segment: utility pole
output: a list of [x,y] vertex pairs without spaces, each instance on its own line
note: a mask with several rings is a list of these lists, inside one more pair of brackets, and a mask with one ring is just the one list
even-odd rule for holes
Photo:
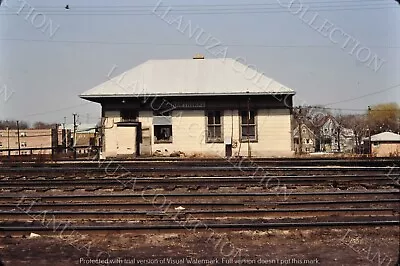
[[371,108],[369,105],[368,107],[367,123],[368,127],[369,141],[369,146],[368,150],[369,156],[372,156],[372,151],[371,134],[371,128],[370,124],[371,126],[370,119]]
[[62,145],[64,149],[64,152],[67,153],[67,148],[68,144],[66,131],[66,117],[64,117],[64,120],[62,132],[62,136],[63,140],[62,141]]
[[19,122],[18,120],[16,121],[17,127],[17,132],[18,146],[18,154],[21,155],[20,140],[20,135],[19,126]]
[[247,134],[248,150],[248,158],[251,158],[251,154],[250,139],[250,121],[251,117],[250,112],[250,98],[248,98],[247,107],[247,111],[248,115],[247,120]]
[[298,122],[299,126],[298,124],[299,130],[298,128],[299,136],[299,153],[297,154],[302,155],[303,152],[302,151],[303,144],[302,131],[302,121],[303,123],[302,115],[302,111],[301,107],[299,107],[298,118]]
[[338,152],[342,151],[341,150],[340,141],[340,124],[338,127],[337,134],[338,148]]
[[75,145],[76,147],[76,133],[77,129],[76,118],[77,114],[75,113],[73,113],[73,121],[74,125],[73,138],[73,145],[74,159],[76,159],[77,155]]
[[11,154],[10,149],[10,136],[9,127],[7,127],[7,142],[8,156],[12,155]]

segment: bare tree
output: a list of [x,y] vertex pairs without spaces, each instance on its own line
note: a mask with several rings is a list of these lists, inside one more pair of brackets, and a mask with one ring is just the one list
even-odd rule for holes
[[33,124],[32,128],[37,129],[46,129],[55,128],[57,124],[51,123],[47,123],[38,121]]
[[396,103],[386,103],[384,104],[380,104],[373,106],[371,106],[367,113],[368,121],[368,125],[371,130],[371,133],[374,134],[379,133],[385,131],[400,132],[400,106]]
[[[3,130],[8,128],[11,129],[16,129],[18,128],[17,124],[17,120],[0,120],[0,129],[4,129]],[[27,129],[29,126],[27,122],[23,121],[19,121],[19,128],[22,129]]]

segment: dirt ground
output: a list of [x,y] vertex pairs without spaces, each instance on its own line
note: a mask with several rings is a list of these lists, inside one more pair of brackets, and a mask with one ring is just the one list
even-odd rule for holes
[[0,251],[2,263],[7,266],[30,265],[166,265],[340,265],[396,265],[400,248],[399,227],[376,227],[362,228],[358,227],[329,229],[325,228],[312,229],[270,230],[257,231],[253,230],[235,231],[215,231],[210,229],[204,230],[181,231],[177,233],[140,233],[124,233],[96,234],[84,235],[76,232],[72,233],[64,232],[63,237],[57,236],[42,236],[33,238],[17,236],[2,237],[0,241]]

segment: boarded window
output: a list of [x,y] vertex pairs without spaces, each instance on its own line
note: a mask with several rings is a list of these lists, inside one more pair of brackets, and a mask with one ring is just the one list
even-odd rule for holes
[[208,111],[207,114],[207,142],[222,142],[222,129],[221,116],[221,112],[219,111]]
[[121,118],[122,122],[126,122],[137,121],[138,115],[138,111],[134,110],[126,109],[128,110],[122,110],[121,113]]
[[172,111],[168,110],[154,110],[153,113],[154,116],[159,116],[170,117],[172,115]]
[[241,141],[245,141],[249,140],[251,141],[255,141],[257,140],[256,127],[256,112],[254,111],[241,111]]

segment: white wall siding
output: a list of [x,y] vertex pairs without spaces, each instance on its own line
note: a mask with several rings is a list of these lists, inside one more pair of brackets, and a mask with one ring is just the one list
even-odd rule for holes
[[[154,143],[154,129],[152,123],[153,112],[147,111],[143,111],[139,113],[139,121],[142,122],[142,128],[150,127],[151,137],[152,152],[160,151],[165,154],[181,151],[188,156],[225,156],[225,143],[206,143],[206,113],[202,110],[185,110],[183,111],[172,111],[172,143]],[[293,154],[291,150],[291,140],[290,111],[286,109],[265,109],[257,111],[257,142],[250,142],[251,155],[255,157],[270,156],[289,156]],[[222,113],[222,121],[223,135],[224,139],[232,137],[232,143],[234,144],[233,155],[248,156],[248,142],[240,143],[240,129],[240,118],[238,110],[227,110]]]
[[116,123],[121,121],[120,120],[120,112],[118,111],[109,111],[105,112],[103,120],[104,130],[103,143],[104,141],[103,151],[103,155],[106,157],[113,157],[117,155],[117,149],[118,145],[117,140],[117,127]]

